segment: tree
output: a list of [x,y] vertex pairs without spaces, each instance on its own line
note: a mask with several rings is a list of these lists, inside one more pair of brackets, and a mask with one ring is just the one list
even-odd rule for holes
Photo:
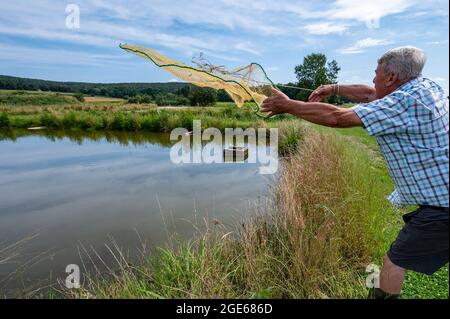
[[277,89],[278,88],[291,99],[296,99],[296,97],[298,93],[298,89],[296,89],[294,88],[298,85],[295,83],[290,82],[285,85],[281,84],[281,83],[277,85]]
[[137,96],[129,97],[128,99],[128,103],[133,104],[147,104],[152,102],[152,100],[150,96],[146,95],[135,95]]
[[225,90],[221,89],[217,91],[217,100],[220,102],[233,102],[233,101],[229,95]]
[[176,91],[176,94],[183,97],[188,98],[189,96],[190,91],[191,87],[191,85],[186,85],[186,86],[181,88]]
[[[327,57],[321,53],[313,53],[305,57],[302,64],[295,66],[295,73],[298,80],[297,86],[303,88],[314,90],[321,85],[326,84],[332,84],[337,83],[338,74],[340,70],[338,63],[334,60],[327,62]],[[296,96],[297,99],[306,101],[310,93],[310,92],[300,89]],[[329,101],[337,102],[339,97],[330,97]]]
[[211,88],[205,88],[194,86],[193,85],[190,89],[189,96],[190,104],[193,106],[203,106],[214,105],[217,101],[217,91]]

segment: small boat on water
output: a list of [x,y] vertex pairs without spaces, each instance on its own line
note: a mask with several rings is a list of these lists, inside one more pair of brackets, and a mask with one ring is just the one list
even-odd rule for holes
[[243,160],[247,158],[248,154],[248,147],[244,146],[230,146],[224,149],[224,155],[226,159],[229,158],[231,159],[232,158],[242,159]]
[[47,128],[45,126],[41,126],[39,127],[29,127],[28,130],[42,130]]

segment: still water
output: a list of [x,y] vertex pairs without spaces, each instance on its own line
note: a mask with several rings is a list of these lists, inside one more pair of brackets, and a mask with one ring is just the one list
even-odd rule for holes
[[273,176],[258,174],[258,164],[247,163],[175,164],[169,159],[170,148],[173,144],[167,134],[149,133],[86,133],[13,131],[0,133],[0,296],[10,294],[12,290],[26,286],[39,286],[38,282],[52,283],[66,276],[65,269],[67,264],[80,264],[80,247],[96,250],[106,261],[112,258],[106,246],[113,239],[131,258],[138,255],[144,241],[150,247],[166,245],[169,237],[176,233],[179,238],[191,238],[195,232],[191,222],[201,223],[203,217],[214,218],[231,227],[243,217],[255,212],[255,206],[268,196],[268,186],[273,180]]

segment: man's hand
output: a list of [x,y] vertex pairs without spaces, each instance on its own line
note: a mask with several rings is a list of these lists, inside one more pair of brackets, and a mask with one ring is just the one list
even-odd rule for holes
[[332,95],[334,88],[334,86],[332,85],[322,85],[312,92],[308,99],[310,103],[311,102],[319,102],[328,97]]
[[263,103],[261,107],[261,112],[270,112],[267,116],[272,116],[278,114],[287,113],[289,109],[289,102],[291,101],[290,98],[280,91],[272,88],[272,96],[267,98]]

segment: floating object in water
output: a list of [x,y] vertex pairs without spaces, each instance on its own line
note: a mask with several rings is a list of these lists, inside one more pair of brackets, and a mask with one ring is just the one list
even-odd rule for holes
[[42,130],[47,128],[45,126],[41,126],[39,127],[29,127],[28,130]]
[[234,161],[241,161],[245,160],[248,156],[248,147],[244,146],[243,147],[237,146],[231,146],[229,147],[224,149],[224,157],[226,162],[227,160]]

